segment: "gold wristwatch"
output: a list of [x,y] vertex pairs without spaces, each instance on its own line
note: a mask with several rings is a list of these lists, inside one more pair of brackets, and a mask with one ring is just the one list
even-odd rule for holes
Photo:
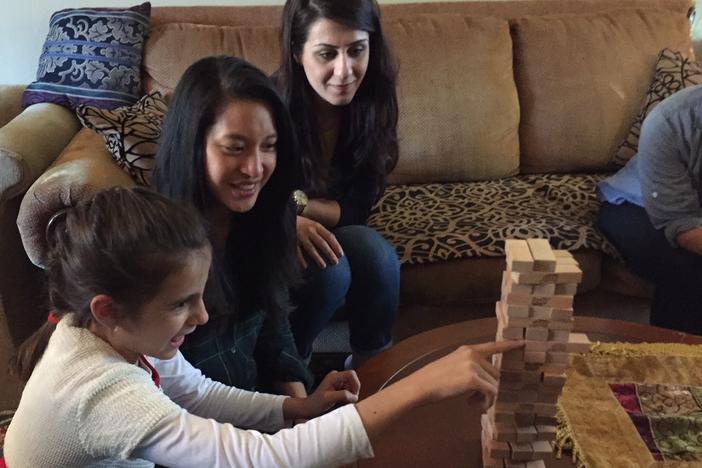
[[298,189],[293,192],[293,199],[295,203],[296,207],[296,214],[301,216],[308,204],[309,200],[307,196],[303,191]]

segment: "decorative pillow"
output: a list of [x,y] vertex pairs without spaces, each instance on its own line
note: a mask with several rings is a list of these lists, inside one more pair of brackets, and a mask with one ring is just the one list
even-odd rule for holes
[[625,140],[621,143],[612,161],[615,166],[624,166],[628,160],[637,153],[641,126],[646,116],[664,99],[685,88],[702,83],[702,65],[683,57],[681,53],[666,48],[661,51],[659,55],[654,77],[637,117]]
[[110,109],[134,103],[141,95],[140,69],[144,39],[148,30],[151,7],[149,1],[128,9],[81,8],[60,10],[51,16],[49,30],[40,58],[36,81],[28,86],[23,96],[22,107],[42,102],[55,103],[74,110],[80,103]]
[[77,115],[82,124],[100,134],[105,140],[108,149],[119,166],[129,174],[139,185],[149,185],[156,155],[158,139],[160,135],[161,125],[168,106],[160,92],[156,91],[144,96],[132,106],[121,107],[113,110],[109,110],[83,105],[79,106],[76,110]]

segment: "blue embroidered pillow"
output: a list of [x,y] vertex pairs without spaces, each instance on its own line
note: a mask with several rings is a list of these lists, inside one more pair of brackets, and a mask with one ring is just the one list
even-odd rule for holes
[[110,109],[134,103],[141,94],[140,70],[144,40],[148,30],[151,4],[147,2],[128,9],[85,8],[60,10],[53,14],[50,20],[48,33],[40,58],[36,81],[30,84],[24,92],[22,104],[23,108],[42,101],[58,104],[73,110],[81,104]]

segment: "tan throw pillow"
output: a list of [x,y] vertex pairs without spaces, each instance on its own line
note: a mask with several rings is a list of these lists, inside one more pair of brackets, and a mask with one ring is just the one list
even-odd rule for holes
[[617,150],[611,163],[619,167],[625,165],[627,161],[637,153],[641,126],[647,115],[663,100],[673,94],[687,87],[702,84],[702,65],[683,56],[680,52],[665,48],[659,54],[654,77],[635,121],[626,137]]
[[519,92],[521,114],[520,127],[520,173],[566,173],[600,171],[611,168],[612,156],[627,133],[639,110],[642,98],[646,93],[659,52],[665,48],[677,50],[691,57],[690,23],[684,14],[661,9],[623,9],[592,14],[529,16],[516,19],[512,22],[514,45],[515,79]]
[[107,148],[117,164],[131,176],[135,182],[141,185],[149,185],[156,155],[162,122],[168,106],[160,92],[156,91],[144,96],[132,106],[125,106],[112,110],[108,110],[85,105],[79,106],[76,110],[77,115],[84,127],[94,130],[104,138]]

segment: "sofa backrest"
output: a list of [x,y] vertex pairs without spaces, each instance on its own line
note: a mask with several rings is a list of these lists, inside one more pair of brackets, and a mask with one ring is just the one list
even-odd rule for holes
[[[400,67],[398,84],[400,161],[388,181],[392,183],[417,183],[492,179],[521,173],[590,171],[604,169],[632,123],[651,79],[657,53],[666,46],[692,56],[687,15],[692,0],[505,0],[381,5],[384,28]],[[278,28],[281,6],[244,7],[161,7],[153,9],[151,33],[145,47],[144,70],[145,88],[170,92],[185,69],[194,61],[207,55],[228,54],[246,58],[269,74],[276,69],[279,58]]]

